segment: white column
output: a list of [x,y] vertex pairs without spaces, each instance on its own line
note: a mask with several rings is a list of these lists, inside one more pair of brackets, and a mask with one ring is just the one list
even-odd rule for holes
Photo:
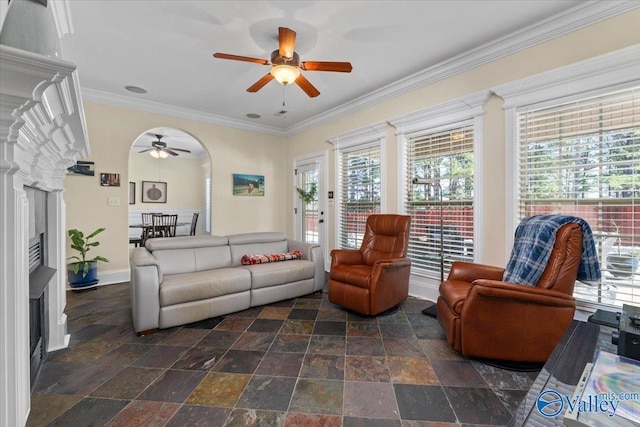
[[48,306],[48,322],[49,322],[47,351],[53,351],[65,348],[69,345],[70,336],[67,332],[67,317],[64,311],[66,304],[66,264],[65,255],[66,251],[65,212],[66,207],[60,190],[48,192],[47,203],[48,216],[47,221],[47,232],[48,266],[57,270],[49,285]]
[[[28,232],[27,228],[28,202],[21,178],[3,168],[0,172],[0,215],[3,219],[0,223],[0,258],[1,262],[0,269],[0,426],[16,426],[25,425],[30,407],[30,356],[29,352],[28,261],[27,250]],[[4,145],[3,150],[7,149],[8,142],[2,141],[0,145]]]

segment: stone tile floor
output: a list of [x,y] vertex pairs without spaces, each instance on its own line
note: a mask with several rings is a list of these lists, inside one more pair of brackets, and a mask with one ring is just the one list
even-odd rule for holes
[[349,313],[330,303],[326,294],[318,293],[184,326],[167,329],[145,337],[137,337],[132,328],[128,283],[99,287],[94,291],[68,292],[66,312],[71,339],[69,348],[49,354],[33,388],[28,426],[329,426],[404,427],[494,425],[506,425],[538,373],[505,370],[463,357],[451,350],[436,319],[420,314],[428,302],[409,297],[395,314],[370,319]]

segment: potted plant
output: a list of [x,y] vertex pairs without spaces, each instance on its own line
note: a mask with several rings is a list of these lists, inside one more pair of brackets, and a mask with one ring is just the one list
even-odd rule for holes
[[300,198],[305,204],[309,204],[316,200],[317,188],[317,184],[312,182],[309,186],[309,190],[307,191],[301,188],[296,188],[297,191]]
[[69,283],[72,288],[81,288],[94,285],[98,283],[97,272],[97,262],[108,262],[108,259],[101,256],[96,256],[89,259],[87,253],[93,248],[101,244],[97,241],[91,241],[94,237],[105,230],[105,228],[99,228],[86,236],[82,232],[76,229],[69,230],[68,234],[71,240],[71,248],[77,251],[79,255],[75,255],[68,258],[68,260],[76,260],[68,264],[67,269]]

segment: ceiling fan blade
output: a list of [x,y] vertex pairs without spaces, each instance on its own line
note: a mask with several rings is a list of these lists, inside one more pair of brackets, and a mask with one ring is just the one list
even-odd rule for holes
[[162,150],[173,156],[178,156],[179,154],[172,150],[167,148],[166,148],[162,149]]
[[260,79],[250,87],[246,90],[249,92],[256,92],[259,90],[272,80],[275,78],[269,73],[268,73]]
[[225,59],[241,61],[255,63],[263,65],[268,65],[269,61],[262,59],[236,55],[221,53],[215,53],[213,56],[220,59]]
[[293,58],[294,54],[296,36],[296,32],[288,28],[283,27],[279,27],[279,53],[281,57],[289,59]]
[[186,149],[181,149],[172,147],[168,147],[166,148],[174,151],[178,151],[187,153],[191,153],[191,151]]
[[304,70],[309,71],[320,71],[341,72],[350,73],[352,70],[352,65],[348,62],[333,62],[311,61],[305,61],[300,63],[300,67]]
[[295,81],[296,84],[310,97],[317,97],[320,93],[301,73],[300,75]]
[[141,151],[138,151],[138,153],[143,153],[153,150],[153,148],[149,148]]

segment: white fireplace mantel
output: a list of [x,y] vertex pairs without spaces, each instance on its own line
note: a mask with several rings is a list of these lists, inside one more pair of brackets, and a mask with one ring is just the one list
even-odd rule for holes
[[25,425],[30,407],[30,383],[28,282],[29,278],[28,253],[28,201],[24,187],[32,187],[47,191],[47,239],[46,266],[58,270],[49,283],[48,314],[48,352],[67,347],[69,341],[65,309],[66,301],[66,282],[65,263],[66,255],[65,208],[62,192],[66,171],[77,159],[89,157],[89,147],[77,73],[75,64],[6,46],[0,44],[0,425],[15,426]]

